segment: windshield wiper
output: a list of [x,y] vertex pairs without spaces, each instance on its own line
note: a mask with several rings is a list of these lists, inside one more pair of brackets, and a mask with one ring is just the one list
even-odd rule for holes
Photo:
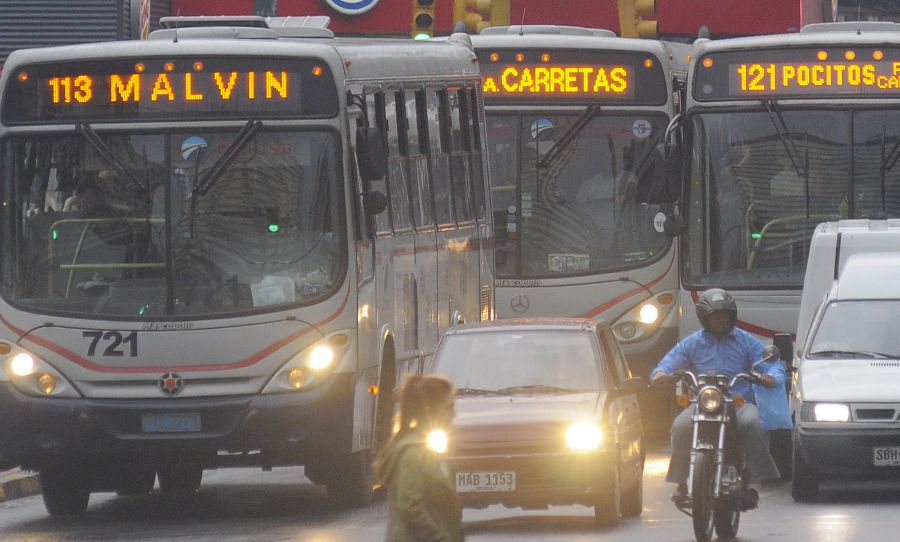
[[573,389],[539,384],[532,385],[523,385],[504,388],[497,390],[497,393],[503,394],[507,394],[525,391],[551,392],[560,393],[569,393],[577,391]]
[[457,394],[464,395],[502,395],[496,391],[467,387],[463,388],[456,388],[455,391]]
[[809,155],[808,134],[804,131],[805,149],[804,160],[801,165],[800,156],[793,139],[788,137],[789,133],[788,127],[781,110],[777,103],[773,100],[763,100],[762,102],[769,116],[796,173],[804,182],[804,191],[806,202],[806,216],[809,217]]
[[252,119],[247,122],[207,173],[202,180],[196,182],[192,190],[192,196],[198,194],[202,196],[206,194],[211,189],[222,174],[227,166],[254,135],[262,125],[261,121],[256,119]]
[[[556,160],[562,152],[588,124],[595,112],[600,110],[600,106],[596,105],[589,105],[585,109],[576,119],[575,121],[547,152],[544,157],[539,160],[536,165],[537,168],[546,168],[551,163]],[[536,139],[536,146],[540,141]]]
[[825,350],[823,351],[810,352],[809,356],[823,355],[836,356],[859,357],[874,358],[881,359],[896,358],[897,356],[876,352],[859,351],[851,350]]
[[[129,170],[125,166],[112,150],[98,135],[89,124],[85,123],[76,124],[76,131],[84,137],[104,160],[114,167],[117,172],[124,177],[128,177],[131,181],[131,185],[125,188],[136,191],[143,186],[136,176]],[[116,180],[122,184],[121,177],[116,177]]]

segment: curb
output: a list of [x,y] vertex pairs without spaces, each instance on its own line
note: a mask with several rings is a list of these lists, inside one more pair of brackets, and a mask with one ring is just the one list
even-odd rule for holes
[[16,469],[14,470],[0,473],[0,502],[2,502],[36,495],[41,493],[41,486],[39,474],[26,472]]

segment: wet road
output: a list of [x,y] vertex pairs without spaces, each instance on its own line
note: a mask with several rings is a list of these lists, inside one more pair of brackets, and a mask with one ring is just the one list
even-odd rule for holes
[[[147,496],[122,498],[111,494],[93,494],[85,517],[57,519],[46,516],[40,496],[0,504],[0,540],[7,542],[42,542],[108,540],[151,541],[163,540],[195,541],[297,541],[338,542],[383,540],[387,505],[382,501],[369,508],[349,511],[334,510],[325,498],[323,489],[303,481],[301,468],[263,472],[253,469],[206,471],[199,496],[186,502],[166,498],[155,492]],[[899,538],[900,522],[897,511],[900,500],[900,484],[825,485],[820,503],[798,505],[791,500],[789,483],[780,482],[764,486],[761,509],[743,516],[739,534],[742,541],[751,540],[837,542],[885,541]],[[645,475],[645,506],[642,518],[625,520],[615,529],[595,529],[592,510],[582,506],[553,507],[549,510],[525,511],[494,506],[483,510],[465,510],[464,517],[468,541],[519,541],[691,541],[690,519],[676,511],[667,499],[672,488],[662,481],[667,462],[665,454],[650,454]]]

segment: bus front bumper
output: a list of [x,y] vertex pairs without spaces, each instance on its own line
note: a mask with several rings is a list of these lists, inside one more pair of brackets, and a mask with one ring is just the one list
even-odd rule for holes
[[294,393],[205,398],[135,399],[52,399],[24,395],[7,382],[0,382],[0,467],[36,468],[43,462],[66,458],[137,456],[176,457],[190,456],[202,461],[206,467],[231,466],[271,466],[304,464],[308,460],[349,452],[352,431],[353,389],[350,376],[337,374],[313,390]]

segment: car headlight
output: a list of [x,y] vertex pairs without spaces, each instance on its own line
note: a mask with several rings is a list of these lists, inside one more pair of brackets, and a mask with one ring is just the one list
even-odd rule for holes
[[594,424],[588,423],[577,423],[569,426],[566,432],[566,442],[568,447],[573,450],[594,450],[598,448],[602,441],[602,432],[600,427]]
[[443,430],[438,429],[430,432],[427,437],[427,447],[438,454],[445,454],[448,448],[448,434]]
[[635,342],[646,339],[658,330],[664,321],[675,306],[676,292],[672,291],[665,291],[635,306],[616,320],[612,325],[612,329],[617,339],[623,343]]
[[276,393],[303,390],[313,388],[324,380],[338,365],[340,361],[346,357],[352,346],[348,335],[340,331],[325,338],[308,347],[293,357],[279,369],[263,389],[263,393]]
[[28,352],[19,351],[7,357],[3,365],[4,380],[8,380],[21,392],[31,396],[50,397],[79,397],[78,393],[70,383],[53,367],[48,363]]
[[819,403],[814,406],[813,412],[815,421],[824,422],[846,422],[850,420],[850,410],[848,405],[844,404],[823,403]]
[[698,403],[701,409],[707,412],[712,413],[719,411],[724,403],[724,399],[722,393],[718,388],[712,387],[706,387],[699,392]]

